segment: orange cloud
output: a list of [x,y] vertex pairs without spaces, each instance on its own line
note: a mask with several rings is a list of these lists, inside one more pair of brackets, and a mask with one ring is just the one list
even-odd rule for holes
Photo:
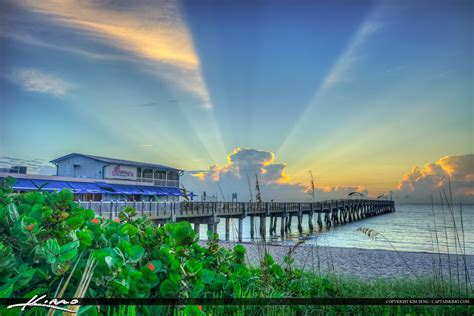
[[399,198],[415,202],[429,202],[431,199],[431,195],[438,196],[438,192],[444,188],[447,192],[450,182],[454,199],[466,202],[470,202],[474,201],[474,154],[466,154],[468,155],[447,156],[440,159],[437,162],[425,164],[423,168],[415,166],[411,171],[404,175],[398,186],[398,192]]
[[197,173],[191,174],[191,176],[195,177],[202,181],[204,181],[206,177],[206,173],[204,172],[199,172]]

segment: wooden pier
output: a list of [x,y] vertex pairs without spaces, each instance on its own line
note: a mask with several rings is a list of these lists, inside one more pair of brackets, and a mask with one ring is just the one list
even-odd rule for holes
[[[225,222],[225,239],[228,240],[230,235],[230,219],[238,219],[238,226],[237,230],[238,240],[242,242],[243,228],[243,221],[245,217],[250,217],[250,236],[253,240],[256,236],[255,228],[258,227],[258,238],[264,238],[275,235],[280,221],[280,232],[281,236],[288,233],[291,228],[293,217],[297,222],[297,228],[301,234],[303,227],[303,215],[306,215],[309,231],[313,231],[315,226],[321,229],[339,225],[395,211],[395,205],[393,201],[360,199],[347,199],[345,200],[333,200],[310,203],[280,202],[264,202],[260,203],[254,202],[129,202],[121,201],[79,202],[81,207],[93,210],[99,215],[111,219],[118,217],[119,212],[126,207],[131,207],[137,210],[137,216],[147,215],[159,225],[168,222],[187,221],[194,224],[194,228],[198,234],[202,223],[207,225],[208,230],[215,232],[217,225],[222,218]],[[269,227],[265,227],[269,218]]]

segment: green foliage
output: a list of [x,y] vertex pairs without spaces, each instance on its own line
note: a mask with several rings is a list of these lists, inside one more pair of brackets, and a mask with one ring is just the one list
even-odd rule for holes
[[[198,242],[198,236],[186,221],[160,227],[147,218],[138,218],[134,209],[127,208],[120,212],[119,219],[111,220],[98,217],[90,210],[79,208],[68,191],[53,193],[40,191],[18,194],[13,194],[6,183],[2,183],[0,190],[0,224],[0,297],[28,297],[38,293],[53,296],[64,281],[72,274],[63,297],[71,297],[80,282],[89,254],[93,255],[97,263],[86,295],[96,297],[211,297],[219,296],[237,297],[256,288],[266,289],[268,285],[259,281],[261,270],[244,264],[245,247],[237,246],[233,249],[219,247],[217,234],[211,234],[208,246],[201,246]],[[275,280],[282,277],[283,269],[273,262],[266,273],[275,273]],[[192,315],[200,310],[194,306],[187,309]]]

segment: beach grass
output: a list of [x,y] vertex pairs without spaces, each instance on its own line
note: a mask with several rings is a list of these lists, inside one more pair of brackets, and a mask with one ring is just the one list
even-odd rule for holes
[[[277,315],[285,316],[292,315],[472,315],[474,309],[467,305],[433,305],[429,304],[411,305],[319,305],[318,300],[328,298],[332,299],[345,298],[379,298],[388,300],[393,299],[427,299],[440,300],[457,299],[461,298],[453,293],[451,295],[441,294],[433,288],[433,283],[431,279],[409,279],[405,280],[389,279],[377,279],[370,281],[363,281],[359,279],[342,277],[335,275],[323,276],[306,272],[296,284],[288,284],[281,287],[270,289],[266,292],[258,291],[251,291],[243,293],[242,298],[278,298],[285,297],[310,298],[315,305],[290,305],[289,300],[287,305],[204,305],[199,305],[200,313],[195,314],[184,306],[155,306],[150,308],[151,312],[173,315]],[[116,315],[121,315],[129,307],[120,307]],[[443,284],[446,290],[453,288],[457,284]],[[474,299],[474,294],[470,293],[468,297]],[[215,297],[219,297],[218,292]]]

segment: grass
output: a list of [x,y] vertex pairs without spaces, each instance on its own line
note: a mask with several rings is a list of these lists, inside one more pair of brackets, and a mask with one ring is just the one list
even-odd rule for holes
[[[333,274],[324,277],[316,274],[306,273],[299,284],[290,285],[293,297],[318,299],[323,298],[393,298],[409,299],[414,298],[441,298],[445,299],[456,298],[456,295],[438,296],[434,294],[432,279],[387,280],[383,279],[378,279],[371,281],[363,281],[356,279],[339,277]],[[434,306],[424,305],[402,305],[388,306],[352,305],[265,305],[226,306],[220,305],[202,306],[203,311],[201,315],[278,315],[284,316],[295,315],[471,315],[474,311],[472,306],[460,305],[438,305]],[[185,311],[185,307],[173,307],[155,306],[153,309],[156,314],[181,315],[194,315]],[[256,298],[261,297],[263,293],[249,292],[243,294],[243,298]],[[123,315],[127,308],[119,307],[114,315]],[[443,286],[447,289],[451,288],[454,284],[444,283]],[[125,315],[133,315],[131,307]],[[272,297],[272,293],[267,293],[264,297]],[[471,292],[470,299],[474,297]]]

